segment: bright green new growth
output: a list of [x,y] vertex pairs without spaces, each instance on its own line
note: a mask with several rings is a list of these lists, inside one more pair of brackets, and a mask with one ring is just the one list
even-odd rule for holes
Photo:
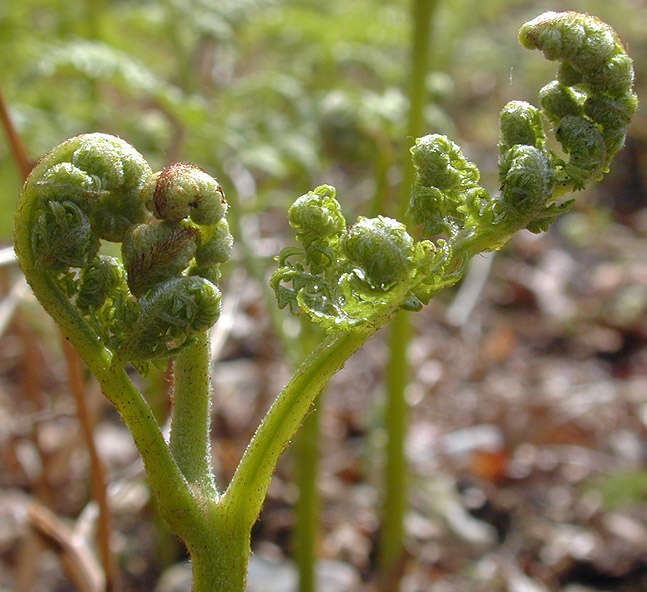
[[[542,111],[523,101],[511,101],[502,111],[499,151],[500,194],[492,197],[479,183],[479,171],[450,139],[436,134],[419,138],[411,150],[417,175],[411,191],[410,216],[420,227],[420,240],[401,222],[387,217],[360,218],[348,228],[333,186],[323,185],[295,200],[288,217],[302,247],[283,249],[271,283],[280,306],[308,316],[330,333],[310,354],[273,403],[253,437],[224,493],[217,488],[212,472],[209,427],[209,350],[206,331],[219,316],[221,295],[216,285],[220,265],[230,257],[233,243],[225,217],[227,207],[220,184],[197,167],[179,162],[155,174],[137,151],[121,139],[103,134],[84,134],[63,142],[46,155],[31,173],[21,192],[15,226],[15,247],[22,268],[37,298],[62,328],[123,417],[142,456],[159,510],[173,531],[184,540],[192,558],[195,592],[240,592],[244,590],[251,528],[259,513],[278,458],[303,421],[317,395],[351,355],[400,308],[418,310],[438,291],[460,280],[472,255],[501,247],[517,229],[543,230],[573,202],[560,200],[560,195],[600,179],[623,142],[629,121],[637,107],[631,62],[611,28],[592,17],[571,13],[547,13],[521,27],[520,39],[526,47],[542,49],[548,58],[562,60],[558,78],[540,91]],[[129,361],[141,368],[154,359],[175,358],[176,379],[170,438],[167,444],[148,405],[122,367]],[[122,260],[101,254],[101,240],[121,242]],[[544,117],[553,127],[563,155],[549,149],[544,132]]]
[[587,182],[601,178],[617,151],[623,146],[629,123],[637,108],[638,100],[632,89],[634,76],[632,60],[626,53],[620,39],[613,29],[597,18],[572,12],[547,12],[524,25],[519,32],[520,42],[529,49],[541,49],[547,59],[561,61],[557,80],[550,83],[540,91],[541,105],[548,119],[555,124],[557,138],[566,154],[570,157],[568,162],[555,158],[557,182],[563,189],[582,189]]
[[[616,152],[623,146],[629,122],[637,107],[637,96],[632,92],[633,66],[614,30],[594,17],[571,12],[548,12],[523,25],[518,36],[525,47],[542,49],[547,58],[561,60],[558,78],[540,90],[541,111],[525,101],[512,101],[503,108],[500,119],[499,168],[500,193],[493,196],[479,184],[479,169],[465,158],[459,146],[443,135],[433,134],[418,138],[410,151],[417,176],[411,191],[410,217],[422,227],[422,240],[414,242],[403,223],[387,218],[360,219],[348,229],[344,225],[344,218],[333,187],[323,186],[299,198],[290,209],[290,222],[303,249],[285,249],[278,258],[280,266],[271,280],[280,306],[309,316],[329,332],[349,330],[365,323],[380,327],[397,308],[417,309],[437,292],[461,279],[470,256],[502,247],[515,231],[525,228],[533,232],[545,231],[554,219],[569,208],[574,200],[560,200],[561,195],[601,179]],[[558,154],[547,146],[544,120],[551,124],[563,154]]]
[[287,248],[278,257],[281,266],[274,274],[271,281],[280,307],[289,306],[292,313],[303,312],[329,332],[348,330],[367,323],[382,325],[394,310],[404,303],[417,300],[414,292],[418,279],[426,276],[427,270],[441,268],[446,260],[446,253],[442,248],[438,249],[429,241],[415,242],[401,222],[381,216],[371,219],[362,217],[348,229],[333,187],[321,186],[298,199],[289,210],[289,220],[304,249]]
[[[17,222],[16,249],[28,279],[35,273],[43,274],[78,307],[89,330],[111,351],[113,363],[138,362],[167,357],[189,344],[193,336],[210,327],[219,316],[221,295],[214,283],[219,276],[218,265],[229,258],[232,240],[224,216],[227,206],[218,182],[195,166],[179,163],[153,174],[145,159],[123,140],[103,134],[87,134],[67,140],[44,157],[29,177],[23,190]],[[122,243],[123,264],[116,259],[99,254],[100,239]]]

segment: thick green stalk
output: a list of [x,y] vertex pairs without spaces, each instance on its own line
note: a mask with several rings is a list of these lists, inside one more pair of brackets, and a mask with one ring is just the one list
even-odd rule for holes
[[197,543],[187,542],[187,546],[191,557],[193,577],[193,585],[192,592],[244,592],[246,587],[247,567],[250,550],[250,529],[240,524],[235,518],[226,513],[220,504],[211,504],[209,509],[206,513],[206,527],[203,535]]
[[276,464],[280,455],[303,421],[314,400],[333,374],[343,367],[346,360],[376,331],[378,326],[329,335],[303,362],[293,377],[276,399],[253,437],[221,502],[229,515],[239,522],[241,530],[251,527],[259,513]]
[[110,355],[75,308],[48,277],[30,274],[30,285],[47,311],[57,320],[66,337],[70,340],[99,382],[105,395],[115,405],[131,433],[144,461],[151,488],[158,501],[160,511],[171,527],[182,537],[190,536],[191,531],[200,520],[199,515],[200,511],[194,500],[190,487],[170,453],[151,409],[141,394],[135,387],[123,368],[110,365]]
[[[294,554],[298,572],[300,592],[311,592],[315,590],[316,539],[319,526],[319,500],[317,490],[320,404],[322,397],[321,393],[317,398],[297,435],[293,446],[295,462],[295,479],[299,492],[295,512],[295,524],[293,534]],[[283,330],[284,319],[269,293],[264,291],[265,297],[273,328],[281,343],[286,356],[296,368],[301,360],[303,352],[312,349],[322,334],[313,330],[311,325],[302,323],[298,341]],[[263,263],[253,251],[245,234],[240,230],[240,213],[242,209],[237,201],[239,195],[235,192],[230,198],[233,207],[229,219],[240,250],[247,267],[262,285],[265,281],[265,270]]]
[[319,497],[317,487],[319,456],[320,397],[317,397],[299,432],[295,443],[296,477],[299,493],[296,509],[294,538],[295,554],[299,577],[299,592],[313,592],[316,588],[315,572],[316,560],[316,544],[319,525]]
[[144,462],[150,485],[157,500],[161,514],[175,533],[186,540],[190,539],[194,530],[201,522],[201,510],[192,494],[191,489],[171,455],[152,412],[142,395],[134,386],[123,369],[101,369],[87,364],[97,377],[106,396],[114,403],[131,433]]
[[174,458],[188,482],[198,484],[206,496],[213,499],[218,495],[212,474],[210,436],[210,409],[209,342],[207,332],[203,332],[194,338],[194,342],[181,351],[177,356],[175,362],[175,380],[170,439],[170,448]]
[[[387,366],[387,399],[385,409],[385,420],[387,435],[385,475],[385,496],[383,504],[379,557],[382,582],[391,580],[390,574],[396,565],[403,546],[403,525],[406,500],[406,463],[404,453],[404,440],[406,432],[407,413],[405,397],[405,390],[408,380],[408,370],[406,353],[411,333],[409,315],[403,311],[396,315],[390,327],[389,339],[390,349],[390,359]],[[425,99],[425,77],[427,72],[430,41],[430,27],[432,16],[437,4],[437,0],[412,0],[413,43],[411,51],[410,104],[408,127],[408,137],[403,164],[404,171],[400,201],[398,209],[399,219],[405,218],[409,201],[409,193],[416,173],[409,159],[409,149],[413,141],[423,130],[423,110]]]

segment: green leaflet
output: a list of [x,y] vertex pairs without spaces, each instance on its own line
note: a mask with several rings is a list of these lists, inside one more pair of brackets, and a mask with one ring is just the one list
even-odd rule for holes
[[280,266],[270,279],[280,308],[287,307],[294,313],[304,313],[328,332],[350,330],[366,323],[381,325],[397,307],[418,308],[419,294],[426,299],[427,288],[423,285],[430,275],[429,270],[441,268],[447,259],[447,252],[428,241],[415,242],[401,222],[380,216],[372,219],[360,217],[355,225],[347,228],[334,188],[330,186],[320,186],[296,200],[290,210],[290,222],[304,248],[285,248],[277,259]]
[[[323,185],[298,198],[290,209],[290,222],[303,248],[284,250],[278,258],[279,267],[270,280],[280,307],[288,307],[294,314],[305,314],[330,332],[350,330],[365,324],[380,326],[399,308],[417,310],[438,291],[459,281],[471,256],[502,247],[516,230],[543,231],[574,202],[561,196],[602,178],[616,152],[623,146],[629,122],[637,107],[637,98],[633,91],[633,66],[617,35],[609,26],[594,17],[571,12],[548,12],[522,26],[518,37],[525,47],[541,49],[547,59],[561,61],[557,79],[546,85],[539,93],[541,110],[524,101],[510,101],[500,114],[499,175],[500,192],[493,195],[479,184],[479,169],[465,157],[458,145],[444,135],[430,134],[417,139],[410,150],[416,175],[412,188],[409,212],[412,221],[419,226],[423,240],[416,241],[402,222],[379,216],[371,219],[361,217],[348,229],[333,187]],[[549,123],[562,149],[561,155],[548,148],[544,124]]]

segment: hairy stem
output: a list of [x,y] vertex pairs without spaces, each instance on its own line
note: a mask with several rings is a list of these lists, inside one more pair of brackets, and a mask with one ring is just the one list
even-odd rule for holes
[[174,458],[187,481],[198,484],[206,496],[213,498],[218,496],[212,473],[210,437],[210,405],[209,346],[208,334],[205,332],[198,335],[193,343],[179,353],[175,362],[175,380],[170,439],[170,448]]
[[379,554],[379,565],[382,576],[387,581],[391,581],[389,574],[398,563],[403,543],[403,526],[407,494],[407,474],[404,445],[408,413],[405,393],[409,372],[406,356],[407,348],[412,332],[409,312],[401,311],[394,318],[389,328],[390,355],[387,365],[386,379],[387,395],[384,413],[387,433],[386,458],[384,473],[384,493]]
[[[52,317],[56,319],[66,337],[70,340],[99,382],[105,395],[116,407],[130,431],[144,461],[152,490],[158,501],[161,513],[174,531],[185,539],[200,520],[200,512],[187,482],[173,458],[150,408],[141,394],[135,387],[123,368],[111,365],[111,355],[101,344],[98,338],[76,309],[61,292],[57,285],[47,276],[26,272],[30,285],[41,303]],[[16,244],[18,249],[23,236],[16,232]]]
[[[76,402],[77,414],[83,437],[88,448],[93,495],[99,508],[99,514],[97,540],[106,582],[106,592],[111,592],[120,588],[120,573],[112,549],[111,541],[112,535],[112,521],[108,504],[105,469],[97,450],[94,438],[92,421],[85,399],[85,388],[79,356],[70,342],[62,335],[62,346],[66,362],[70,389]],[[22,138],[16,129],[8,110],[0,89],[0,116],[11,146],[15,161],[23,179],[27,178],[32,168]]]
[[377,328],[372,327],[330,335],[304,360],[290,381],[278,396],[255,433],[224,496],[223,503],[228,514],[235,517],[241,524],[241,528],[250,528],[260,512],[271,477],[279,457],[286,445],[296,432],[315,399],[332,375],[342,368],[345,362],[366,340]]
[[198,542],[187,543],[191,558],[193,577],[193,592],[244,592],[246,588],[246,580],[247,568],[250,550],[250,529],[244,527],[233,517],[228,515],[219,504],[212,504],[207,514],[206,528],[203,535]]

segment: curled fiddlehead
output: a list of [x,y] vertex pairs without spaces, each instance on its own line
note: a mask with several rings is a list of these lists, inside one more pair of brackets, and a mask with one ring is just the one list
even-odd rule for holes
[[629,123],[637,107],[637,98],[632,89],[634,76],[632,60],[626,53],[620,39],[613,29],[595,17],[571,12],[547,12],[524,25],[519,32],[520,42],[529,49],[540,49],[548,60],[560,60],[559,76],[540,91],[540,100],[544,114],[556,127],[556,136],[569,160],[555,162],[557,180],[562,187],[580,189],[589,181],[596,180],[606,171],[614,155],[623,145]]
[[[557,78],[540,90],[540,109],[524,101],[510,101],[500,114],[499,172],[500,192],[493,196],[479,184],[480,171],[451,139],[435,133],[417,139],[410,150],[416,175],[411,194],[409,217],[420,226],[422,240],[416,241],[402,222],[382,217],[372,219],[360,218],[348,229],[333,187],[322,186],[297,199],[290,210],[290,222],[302,247],[283,250],[271,282],[280,306],[306,315],[330,332],[350,330],[365,323],[381,326],[397,308],[418,309],[441,289],[460,280],[470,257],[477,253],[498,249],[519,229],[541,232],[574,202],[561,196],[602,178],[616,152],[623,146],[628,125],[638,105],[633,89],[633,65],[615,31],[597,18],[572,12],[548,12],[522,26],[518,38],[526,48],[542,50],[547,59],[561,61]],[[559,153],[550,148],[544,127],[548,123],[562,149]]]
[[[100,340],[110,353],[113,363],[139,362],[171,355],[190,342],[192,336],[207,329],[219,316],[221,295],[215,284],[219,276],[218,267],[231,255],[232,241],[225,218],[227,204],[218,182],[196,166],[182,163],[172,165],[154,174],[144,158],[131,146],[119,138],[99,133],[78,136],[62,143],[44,157],[28,178],[22,191],[16,222],[16,250],[24,271],[36,294],[59,322],[80,325],[84,333]],[[122,260],[100,254],[101,239],[122,244]],[[75,318],[69,306],[61,306],[62,298],[79,313]]]

